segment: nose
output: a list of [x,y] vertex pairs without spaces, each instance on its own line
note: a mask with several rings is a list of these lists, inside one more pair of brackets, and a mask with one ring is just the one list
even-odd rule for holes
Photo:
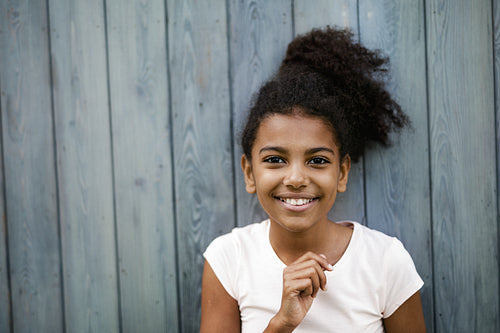
[[292,164],[287,168],[285,176],[283,180],[283,184],[288,187],[297,188],[303,187],[309,185],[309,176],[308,178],[306,167],[299,163],[295,163],[297,164]]

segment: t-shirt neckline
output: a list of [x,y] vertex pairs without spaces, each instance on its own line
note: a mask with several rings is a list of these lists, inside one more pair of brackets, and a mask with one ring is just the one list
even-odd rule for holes
[[[353,249],[356,245],[360,226],[358,222],[350,221],[341,221],[339,222],[334,222],[353,229],[353,231],[347,247],[339,260],[335,264],[332,271],[325,271],[326,274],[332,273],[336,271],[346,263],[352,255]],[[270,236],[270,225],[271,223],[269,219],[264,221],[266,224],[266,245],[267,251],[271,253],[272,260],[274,261],[276,265],[282,269],[286,268],[287,266],[279,257],[276,253],[271,244],[269,234]]]

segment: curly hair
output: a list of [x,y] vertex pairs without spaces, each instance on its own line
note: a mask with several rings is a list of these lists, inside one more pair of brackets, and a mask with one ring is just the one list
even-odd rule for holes
[[400,107],[385,89],[383,79],[387,69],[388,59],[376,51],[369,50],[353,40],[353,35],[349,30],[327,27],[323,29],[314,29],[307,34],[296,37],[289,45],[285,56],[277,73],[260,88],[252,103],[241,138],[243,151],[247,158],[251,160],[251,152],[260,124],[265,118],[275,114],[314,116],[321,117],[332,126],[334,136],[340,149],[342,159],[347,153],[355,163],[363,153],[368,143],[375,142],[386,146],[390,144],[388,134],[409,125],[409,120]]

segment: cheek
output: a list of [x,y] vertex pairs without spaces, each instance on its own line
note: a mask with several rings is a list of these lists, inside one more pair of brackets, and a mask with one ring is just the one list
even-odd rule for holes
[[262,194],[266,193],[271,192],[279,185],[281,181],[281,177],[278,172],[272,172],[266,171],[268,172],[263,172],[255,174],[255,181],[257,193],[261,193]]
[[316,183],[319,184],[322,189],[327,192],[332,191],[336,192],[338,184],[338,174],[331,174],[330,173],[326,174],[318,175],[315,180]]
[[262,173],[258,175],[257,174],[256,180],[257,190],[268,190],[273,187],[273,185],[276,181],[275,177],[272,176],[267,173]]

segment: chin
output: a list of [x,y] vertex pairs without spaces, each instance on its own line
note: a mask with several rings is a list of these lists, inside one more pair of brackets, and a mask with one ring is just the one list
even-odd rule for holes
[[[301,233],[307,231],[317,224],[306,218],[302,217],[287,217],[279,219],[275,219],[271,217],[271,221],[273,221],[283,229],[289,232],[294,233]],[[287,222],[283,222],[284,219]]]

